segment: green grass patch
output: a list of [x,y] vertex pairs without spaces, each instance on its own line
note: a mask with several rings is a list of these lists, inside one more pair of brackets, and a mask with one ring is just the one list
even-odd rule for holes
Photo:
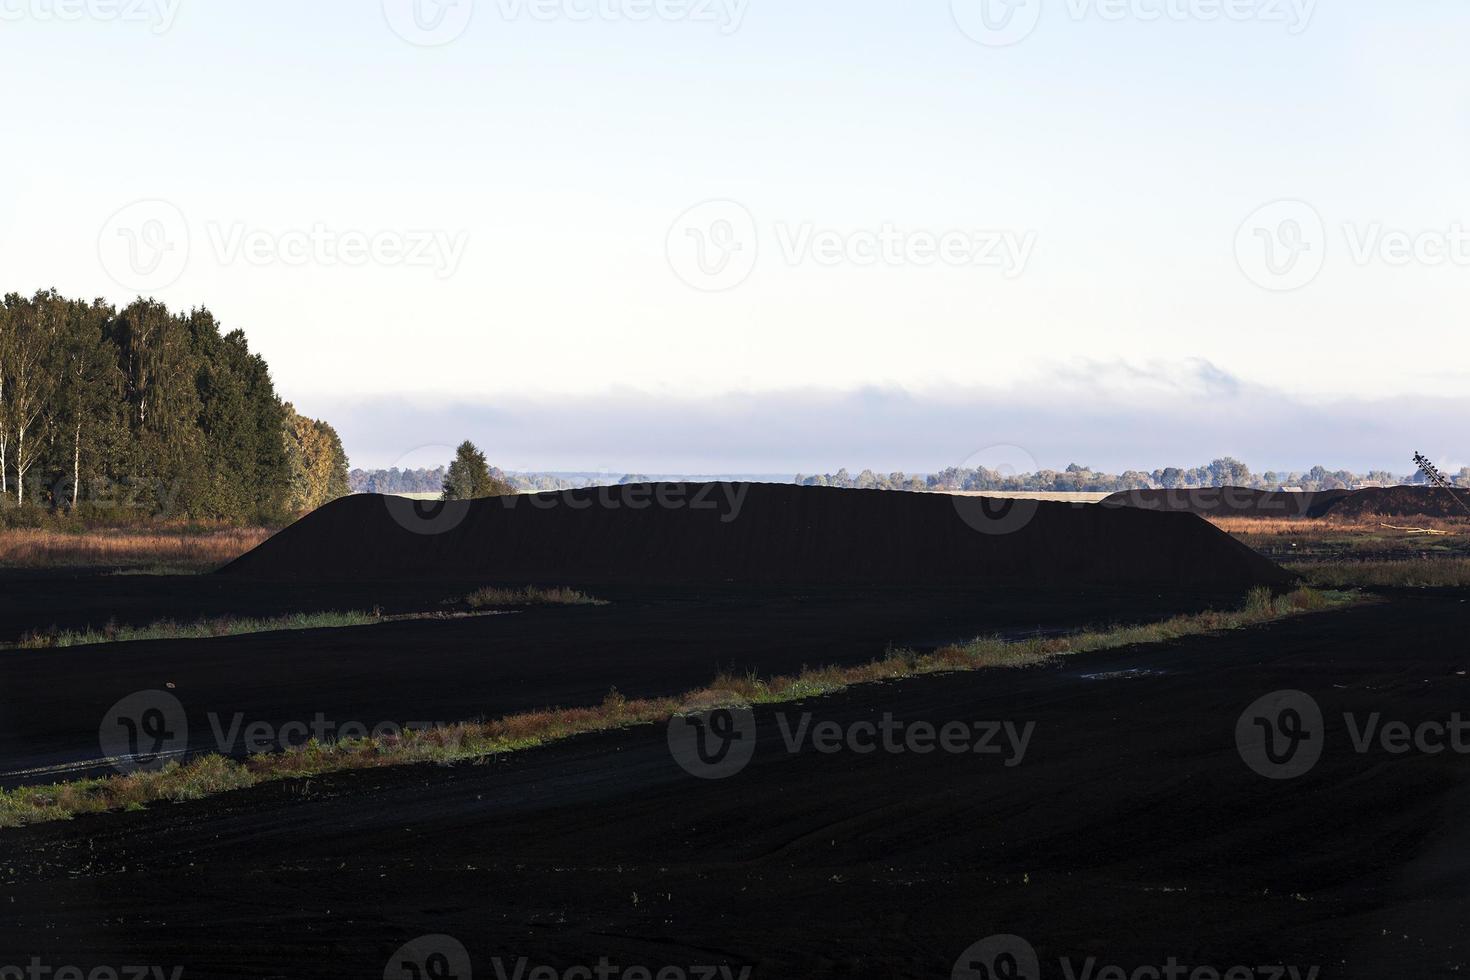
[[629,700],[614,690],[599,706],[525,713],[487,722],[468,722],[434,729],[330,743],[311,742],[303,747],[241,761],[209,755],[149,772],[0,791],[0,828],[71,818],[81,814],[137,809],[154,802],[180,802],[269,782],[354,770],[424,763],[451,764],[545,745],[574,736],[668,721],[678,713],[731,705],[785,703],[838,692],[853,686],[937,673],[1035,665],[1068,655],[1170,641],[1184,637],[1253,626],[1294,615],[1342,606],[1358,598],[1352,593],[1300,589],[1280,597],[1267,590],[1253,590],[1240,610],[1186,615],[1148,624],[1080,632],[1065,636],[1018,640],[984,637],[925,653],[899,648],[866,665],[807,669],[791,677],[721,676],[706,688],[675,698]]
[[1285,567],[1302,576],[1312,586],[1329,588],[1370,587],[1470,587],[1470,558],[1432,558],[1397,560],[1339,561],[1316,563],[1295,563]]
[[377,624],[385,619],[379,610],[370,611],[302,613],[266,618],[224,617],[185,623],[165,620],[138,627],[123,626],[111,623],[101,629],[69,630],[54,629],[27,633],[12,649],[46,649],[143,640],[201,639],[290,630],[323,629]]
[[607,603],[575,590],[567,588],[543,588],[529,586],[511,589],[490,587],[480,589],[465,597],[465,601],[471,608],[476,609],[516,606],[545,605],[607,605]]

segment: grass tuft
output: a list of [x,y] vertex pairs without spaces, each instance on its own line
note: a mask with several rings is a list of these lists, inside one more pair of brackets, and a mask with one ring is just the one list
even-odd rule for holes
[[529,586],[513,589],[489,587],[481,588],[465,598],[465,602],[473,609],[514,606],[539,605],[607,605],[607,603],[575,590],[567,588],[544,588]]
[[101,629],[69,630],[53,629],[28,633],[11,648],[28,649],[44,649],[145,640],[202,639],[277,631],[334,628],[377,624],[383,620],[382,612],[374,610],[370,612],[353,611],[342,612],[301,613],[267,618],[226,617],[183,623],[166,620],[139,627],[120,626],[112,621]]

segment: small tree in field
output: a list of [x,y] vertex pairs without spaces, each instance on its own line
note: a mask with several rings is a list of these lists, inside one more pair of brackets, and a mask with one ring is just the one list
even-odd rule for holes
[[454,461],[450,464],[443,481],[443,500],[469,500],[483,497],[508,495],[514,493],[513,488],[492,476],[485,455],[471,442],[467,440],[458,447]]

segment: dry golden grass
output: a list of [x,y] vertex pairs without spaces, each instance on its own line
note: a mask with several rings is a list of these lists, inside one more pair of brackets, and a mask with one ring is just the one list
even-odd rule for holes
[[273,781],[352,770],[424,763],[446,764],[531,748],[579,735],[667,721],[677,715],[727,705],[787,702],[839,691],[852,686],[936,673],[1031,665],[1066,655],[1148,643],[1259,624],[1354,601],[1348,593],[1325,594],[1304,589],[1280,598],[1265,589],[1255,589],[1240,610],[1182,616],[1151,624],[1018,641],[984,637],[924,654],[896,649],[880,660],[860,666],[807,669],[798,675],[771,678],[721,676],[705,689],[677,698],[629,700],[613,690],[600,706],[524,713],[488,722],[469,722],[428,730],[325,744],[316,742],[278,754],[254,756],[242,762],[210,755],[181,764],[172,762],[159,771],[0,791],[0,827],[11,827],[121,809],[136,809],[152,801],[181,801]]
[[0,530],[0,566],[21,567],[62,567],[157,566],[168,569],[202,571],[224,564],[262,543],[275,532],[265,528],[233,528],[205,531],[179,530],[95,530],[75,533],[30,529]]
[[1470,558],[1437,557],[1428,559],[1377,561],[1347,561],[1288,564],[1286,568],[1301,575],[1310,585],[1325,587],[1470,587]]

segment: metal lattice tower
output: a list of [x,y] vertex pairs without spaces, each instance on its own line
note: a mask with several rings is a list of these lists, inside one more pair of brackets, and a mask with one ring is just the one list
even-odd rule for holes
[[1470,514],[1470,509],[1460,497],[1450,479],[1443,474],[1434,463],[1421,453],[1415,452],[1414,461],[1419,469],[1431,484],[1447,491],[1456,502]]

